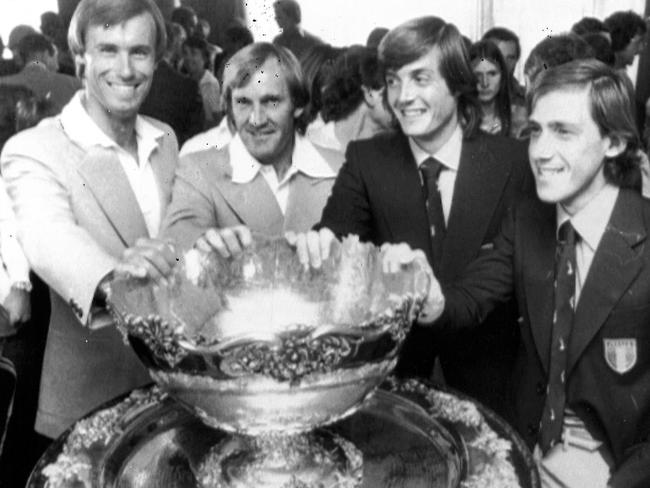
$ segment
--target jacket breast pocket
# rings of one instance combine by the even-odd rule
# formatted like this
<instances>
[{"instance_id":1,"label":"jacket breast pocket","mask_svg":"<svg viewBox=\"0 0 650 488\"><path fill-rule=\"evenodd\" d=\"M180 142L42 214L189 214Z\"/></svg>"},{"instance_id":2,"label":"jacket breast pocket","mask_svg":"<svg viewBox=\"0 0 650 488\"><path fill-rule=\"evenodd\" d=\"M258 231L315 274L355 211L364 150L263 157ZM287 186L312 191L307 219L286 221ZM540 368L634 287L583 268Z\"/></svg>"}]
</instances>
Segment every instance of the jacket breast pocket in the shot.
<instances>
[{"instance_id":1,"label":"jacket breast pocket","mask_svg":"<svg viewBox=\"0 0 650 488\"><path fill-rule=\"evenodd\" d=\"M650 305L635 307L625 307L614 310L612 314L600 333L603 358L608 367L614 372L621 375L625 375L640 368L646 371L650 366Z\"/></svg>"}]
</instances>

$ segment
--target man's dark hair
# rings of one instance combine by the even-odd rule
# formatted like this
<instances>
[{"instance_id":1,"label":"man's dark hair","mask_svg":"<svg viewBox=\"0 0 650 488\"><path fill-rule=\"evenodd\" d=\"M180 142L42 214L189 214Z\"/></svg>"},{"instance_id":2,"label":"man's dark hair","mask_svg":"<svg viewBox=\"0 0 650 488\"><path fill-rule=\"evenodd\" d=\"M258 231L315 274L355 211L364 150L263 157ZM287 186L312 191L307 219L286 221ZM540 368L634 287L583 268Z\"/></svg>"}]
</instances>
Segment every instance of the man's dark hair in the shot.
<instances>
[{"instance_id":1,"label":"man's dark hair","mask_svg":"<svg viewBox=\"0 0 650 488\"><path fill-rule=\"evenodd\" d=\"M206 69L209 64L210 58L210 53L208 44L206 40L198 36L190 36L185 40L183 44L183 48L199 50L204 60L204 66Z\"/></svg>"},{"instance_id":2,"label":"man's dark hair","mask_svg":"<svg viewBox=\"0 0 650 488\"><path fill-rule=\"evenodd\" d=\"M57 38L63 30L63 24L61 20L59 15L55 12L51 11L47 11L40 15L40 29L43 34L53 40Z\"/></svg>"},{"instance_id":3,"label":"man's dark hair","mask_svg":"<svg viewBox=\"0 0 650 488\"><path fill-rule=\"evenodd\" d=\"M638 182L640 142L634 116L634 90L631 82L627 76L595 59L588 59L569 62L543 72L536 80L527 96L527 105L531 114L539 99L552 92L588 89L591 115L602 136L625 142L626 148L619 156L605 159L604 176L610 183L622 187L634 187Z\"/></svg>"},{"instance_id":4,"label":"man's dark hair","mask_svg":"<svg viewBox=\"0 0 650 488\"><path fill-rule=\"evenodd\" d=\"M315 119L322 108L323 104L322 99L323 91L333 73L335 61L339 56L346 52L345 48L334 47L328 44L318 44L311 47L301 55L299 60L309 92L309 102L305 109L306 119L308 123Z\"/></svg>"},{"instance_id":5,"label":"man's dark hair","mask_svg":"<svg viewBox=\"0 0 650 488\"><path fill-rule=\"evenodd\" d=\"M295 55L285 48L271 43L263 42L257 42L249 45L240 50L231 57L224 70L223 81L222 99L227 111L230 123L234 125L232 106L232 93L234 89L243 87L250 83L253 74L269 59L274 59L278 61L281 72L285 78L294 109L305 108L309 101L309 92L305 82L301 67ZM307 125L304 110L302 115L294 119L295 128L298 133L303 134Z\"/></svg>"},{"instance_id":6,"label":"man's dark hair","mask_svg":"<svg viewBox=\"0 0 650 488\"><path fill-rule=\"evenodd\" d=\"M38 54L47 52L51 56L55 54L55 48L52 42L48 38L41 34L29 34L22 39L18 45L18 50L20 55L24 62L28 62L33 59Z\"/></svg>"},{"instance_id":7,"label":"man's dark hair","mask_svg":"<svg viewBox=\"0 0 650 488\"><path fill-rule=\"evenodd\" d=\"M632 11L622 11L614 13L605 19L604 23L609 30L612 40L612 48L615 53L624 50L633 38L637 35L643 35L647 32L647 27L645 22L641 16Z\"/></svg>"},{"instance_id":8,"label":"man's dark hair","mask_svg":"<svg viewBox=\"0 0 650 488\"><path fill-rule=\"evenodd\" d=\"M498 92L495 99L495 106L498 118L501 122L501 130L499 133L503 135L509 135L512 117L511 112L510 87L508 69L502 54L496 44L490 40L483 40L471 45L469 52L470 60L473 66L481 62L481 60L486 60L495 65L500 70L500 84Z\"/></svg>"},{"instance_id":9,"label":"man's dark hair","mask_svg":"<svg viewBox=\"0 0 650 488\"><path fill-rule=\"evenodd\" d=\"M166 33L164 19L154 0L81 0L73 14L68 32L68 42L73 56L80 56L84 54L86 45L86 34L90 26L115 26L140 15L147 13L151 15L155 25L155 57L156 61L160 60L164 54L166 47Z\"/></svg>"},{"instance_id":10,"label":"man's dark hair","mask_svg":"<svg viewBox=\"0 0 650 488\"><path fill-rule=\"evenodd\" d=\"M373 89L379 89L384 86L383 74L379 69L376 50L360 46L352 46L335 60L332 71L323 90L321 114L325 122L342 120L351 114L364 100L363 86Z\"/></svg>"},{"instance_id":11,"label":"man's dark hair","mask_svg":"<svg viewBox=\"0 0 650 488\"><path fill-rule=\"evenodd\" d=\"M253 43L254 39L252 34L250 30L245 26L238 23L234 23L227 28L224 32L224 38L228 40L232 45L241 45L242 47Z\"/></svg>"},{"instance_id":12,"label":"man's dark hair","mask_svg":"<svg viewBox=\"0 0 650 488\"><path fill-rule=\"evenodd\" d=\"M516 47L516 57L518 61L521 55L521 47L519 38L512 30L502 27L493 27L484 33L481 40L491 40L494 42L500 41L503 42L514 42Z\"/></svg>"},{"instance_id":13,"label":"man's dark hair","mask_svg":"<svg viewBox=\"0 0 650 488\"><path fill-rule=\"evenodd\" d=\"M615 62L615 55L610 43L602 34L590 32L581 36L591 48L596 59L610 66L614 66Z\"/></svg>"},{"instance_id":14,"label":"man's dark hair","mask_svg":"<svg viewBox=\"0 0 650 488\"><path fill-rule=\"evenodd\" d=\"M287 17L293 21L296 25L301 23L301 11L299 3L295 0L276 0L273 4L274 8L278 9L284 13Z\"/></svg>"},{"instance_id":15,"label":"man's dark hair","mask_svg":"<svg viewBox=\"0 0 650 488\"><path fill-rule=\"evenodd\" d=\"M188 36L193 35L193 30L198 19L196 14L194 10L190 7L186 6L181 6L176 8L172 11L170 19L172 22L180 24L185 30Z\"/></svg>"},{"instance_id":16,"label":"man's dark hair","mask_svg":"<svg viewBox=\"0 0 650 488\"><path fill-rule=\"evenodd\" d=\"M591 48L584 39L577 35L572 33L567 33L545 38L536 45L529 55L524 65L524 72L528 77L531 83L541 73L549 69L575 60L593 58L594 54Z\"/></svg>"},{"instance_id":17,"label":"man's dark hair","mask_svg":"<svg viewBox=\"0 0 650 488\"><path fill-rule=\"evenodd\" d=\"M0 151L8 139L17 132L33 126L42 119L56 114L56 107L49 99L39 98L30 90L20 85L0 85Z\"/></svg>"},{"instance_id":18,"label":"man's dark hair","mask_svg":"<svg viewBox=\"0 0 650 488\"><path fill-rule=\"evenodd\" d=\"M590 33L606 33L610 32L604 22L594 17L583 17L582 19L574 24L571 29L571 32L582 37Z\"/></svg>"},{"instance_id":19,"label":"man's dark hair","mask_svg":"<svg viewBox=\"0 0 650 488\"><path fill-rule=\"evenodd\" d=\"M465 137L472 137L477 133L480 122L480 108L475 98L476 82L469 60L468 52L462 37L455 25L446 22L440 18L432 16L427 16L414 19L406 22L391 30L383 39L378 47L379 59L385 72L389 70L398 70L405 65L415 61L428 53L434 48L438 48L441 52L439 70L451 93L457 95L458 112L459 118Z\"/></svg>"}]
</instances>

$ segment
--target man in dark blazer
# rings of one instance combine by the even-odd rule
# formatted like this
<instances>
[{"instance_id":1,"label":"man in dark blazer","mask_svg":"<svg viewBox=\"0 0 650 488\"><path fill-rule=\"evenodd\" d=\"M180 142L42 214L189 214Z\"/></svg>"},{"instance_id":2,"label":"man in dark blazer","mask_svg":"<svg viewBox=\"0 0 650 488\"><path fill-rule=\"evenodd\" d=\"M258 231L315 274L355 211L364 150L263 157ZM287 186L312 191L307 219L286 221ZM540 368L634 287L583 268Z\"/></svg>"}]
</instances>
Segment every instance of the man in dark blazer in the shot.
<instances>
[{"instance_id":1,"label":"man in dark blazer","mask_svg":"<svg viewBox=\"0 0 650 488\"><path fill-rule=\"evenodd\" d=\"M547 71L535 85L531 101L529 154L539 198L528 200L515 207L505 221L492 252L471 264L462 280L443 289L446 302L441 322L459 327L479 322L495 305L515 297L522 317L520 324L522 340L515 368L515 427L535 451L542 477L551 486L646 487L650 485L650 251L647 241L650 227L650 203L635 190L624 188L627 174L636 168L639 144L632 113L632 87L623 75L597 61L576 61ZM569 327L564 329L566 311L560 289L566 277L574 277L568 290ZM562 267L565 245L572 241L573 266ZM567 221L573 230L573 238L560 243ZM440 296L433 292L430 303L441 304ZM441 310L439 305L427 318L432 321Z\"/></svg>"},{"instance_id":2,"label":"man in dark blazer","mask_svg":"<svg viewBox=\"0 0 650 488\"><path fill-rule=\"evenodd\" d=\"M203 107L198 85L195 81L177 71L173 66L171 60L174 54L176 39L184 33L178 31L171 23L166 23L167 47L164 56L158 63L154 72L151 87L148 94L140 108L140 114L152 117L168 124L173 128L180 146L188 139L202 131L204 127Z\"/></svg>"},{"instance_id":3,"label":"man in dark blazer","mask_svg":"<svg viewBox=\"0 0 650 488\"><path fill-rule=\"evenodd\" d=\"M524 145L512 139L478 133L479 113L472 96L476 86L460 34L454 26L434 17L424 17L407 22L389 32L379 46L379 56L386 69L387 100L401 126L401 133L351 143L348 147L346 159L323 213L319 227L330 229L335 235L357 234L363 240L378 244L404 242L423 250L442 283L453 281L469 262L491 247L492 241L507 210L520 195L532 186ZM503 413L507 379L513 363L517 342L516 311L512 304L505 304L487 318L479 336L458 332L443 334L414 326L403 348L397 370L399 375L430 377L437 352L448 384L475 397ZM437 181L446 225L441 245L437 248L433 240L422 179L418 170L431 155L444 164Z\"/></svg>"}]
</instances>

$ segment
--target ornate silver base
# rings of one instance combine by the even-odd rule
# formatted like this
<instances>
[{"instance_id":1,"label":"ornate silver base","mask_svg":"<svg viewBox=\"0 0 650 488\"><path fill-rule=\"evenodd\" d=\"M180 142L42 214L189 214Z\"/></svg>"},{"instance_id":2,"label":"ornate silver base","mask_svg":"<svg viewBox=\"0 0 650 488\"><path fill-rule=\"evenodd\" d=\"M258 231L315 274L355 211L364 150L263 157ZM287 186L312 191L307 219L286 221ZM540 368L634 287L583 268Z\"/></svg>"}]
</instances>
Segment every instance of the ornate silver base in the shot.
<instances>
[{"instance_id":1,"label":"ornate silver base","mask_svg":"<svg viewBox=\"0 0 650 488\"><path fill-rule=\"evenodd\" d=\"M363 458L361 452L350 442L325 430L321 430L311 433L286 436L276 434L254 437L236 436L225 439L212 448L199 467L197 475L200 488L356 488L361 485L363 472Z\"/></svg>"}]
</instances>

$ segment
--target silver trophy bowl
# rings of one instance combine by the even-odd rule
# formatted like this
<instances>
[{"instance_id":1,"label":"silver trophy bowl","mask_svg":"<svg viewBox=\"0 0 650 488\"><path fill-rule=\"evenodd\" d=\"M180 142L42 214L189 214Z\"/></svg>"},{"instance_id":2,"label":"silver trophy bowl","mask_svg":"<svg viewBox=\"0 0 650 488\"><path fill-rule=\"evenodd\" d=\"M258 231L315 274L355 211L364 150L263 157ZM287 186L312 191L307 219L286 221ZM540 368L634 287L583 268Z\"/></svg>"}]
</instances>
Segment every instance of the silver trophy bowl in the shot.
<instances>
[{"instance_id":1,"label":"silver trophy bowl","mask_svg":"<svg viewBox=\"0 0 650 488\"><path fill-rule=\"evenodd\" d=\"M206 456L197 476L203 486L229 487L252 486L359 486L362 472L361 453L349 442L320 428L354 413L395 367L399 351L429 286L424 263L416 260L397 273L382 272L382 250L351 236L333 245L331 257L318 269L306 269L286 240L255 237L253 245L238 257L226 259L214 254L191 249L182 257L164 286L133 277L116 277L107 288L107 301L119 327L158 385L209 426L234 433L227 441L214 446Z\"/></svg>"}]
</instances>

